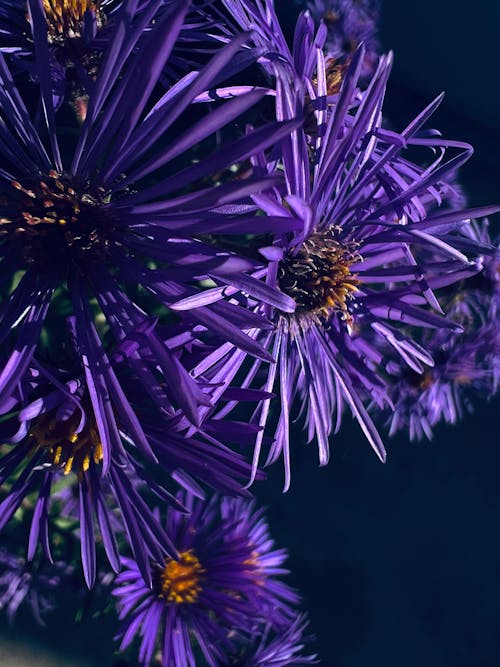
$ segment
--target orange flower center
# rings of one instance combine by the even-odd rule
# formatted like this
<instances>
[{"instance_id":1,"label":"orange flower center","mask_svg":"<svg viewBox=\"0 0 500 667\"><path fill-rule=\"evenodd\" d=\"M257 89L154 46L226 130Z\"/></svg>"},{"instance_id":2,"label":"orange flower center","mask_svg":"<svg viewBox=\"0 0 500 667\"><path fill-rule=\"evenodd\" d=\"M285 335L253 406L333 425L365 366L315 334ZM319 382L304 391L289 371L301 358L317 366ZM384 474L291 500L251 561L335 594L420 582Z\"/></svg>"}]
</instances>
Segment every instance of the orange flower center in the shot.
<instances>
[{"instance_id":1,"label":"orange flower center","mask_svg":"<svg viewBox=\"0 0 500 667\"><path fill-rule=\"evenodd\" d=\"M86 12L94 12L99 22L100 17L98 3L91 0L43 0L43 6L47 20L49 37L49 41L61 41L81 37Z\"/></svg>"},{"instance_id":2,"label":"orange flower center","mask_svg":"<svg viewBox=\"0 0 500 667\"><path fill-rule=\"evenodd\" d=\"M177 604L188 603L192 603L197 601L201 588L200 583L204 575L205 571L198 559L192 550L179 552L179 559L168 559L165 564L164 568L159 577L161 588L160 596L168 602L172 602Z\"/></svg>"}]
</instances>

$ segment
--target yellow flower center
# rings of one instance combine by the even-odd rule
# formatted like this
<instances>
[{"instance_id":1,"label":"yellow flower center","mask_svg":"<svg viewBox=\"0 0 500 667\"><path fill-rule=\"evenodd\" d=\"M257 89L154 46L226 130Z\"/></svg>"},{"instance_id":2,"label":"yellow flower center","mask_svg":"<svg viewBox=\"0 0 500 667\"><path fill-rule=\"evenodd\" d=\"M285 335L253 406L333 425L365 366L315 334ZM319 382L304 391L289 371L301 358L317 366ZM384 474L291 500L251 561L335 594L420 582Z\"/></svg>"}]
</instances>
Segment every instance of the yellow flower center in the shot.
<instances>
[{"instance_id":1,"label":"yellow flower center","mask_svg":"<svg viewBox=\"0 0 500 667\"><path fill-rule=\"evenodd\" d=\"M80 419L80 412L76 411L69 419L64 421L55 418L54 413L44 414L35 419L28 435L33 439L35 448L44 448L48 450L51 461L54 465L61 466L65 475L74 472L80 474L88 470L92 460L97 465L103 458L102 446L95 422L88 418L82 430L78 433L76 432Z\"/></svg>"},{"instance_id":2,"label":"yellow flower center","mask_svg":"<svg viewBox=\"0 0 500 667\"><path fill-rule=\"evenodd\" d=\"M180 551L178 560L170 559L167 560L159 578L161 589L160 596L168 602L172 602L177 604L188 603L192 603L197 601L201 588L200 583L204 575L205 571L192 549L181 553Z\"/></svg>"},{"instance_id":3,"label":"yellow flower center","mask_svg":"<svg viewBox=\"0 0 500 667\"><path fill-rule=\"evenodd\" d=\"M43 6L47 20L49 37L49 41L61 41L81 37L85 14L89 11L94 12L99 20L99 10L98 3L91 0L43 0Z\"/></svg>"}]
</instances>

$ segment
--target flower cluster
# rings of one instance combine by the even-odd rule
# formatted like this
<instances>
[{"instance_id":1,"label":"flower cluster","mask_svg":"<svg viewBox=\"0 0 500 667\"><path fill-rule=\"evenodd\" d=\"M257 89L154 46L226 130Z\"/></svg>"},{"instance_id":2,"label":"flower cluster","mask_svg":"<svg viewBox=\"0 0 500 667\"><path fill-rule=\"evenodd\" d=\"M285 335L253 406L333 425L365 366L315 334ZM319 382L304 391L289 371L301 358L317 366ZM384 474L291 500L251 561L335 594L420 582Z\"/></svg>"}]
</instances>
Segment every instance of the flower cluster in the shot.
<instances>
[{"instance_id":1,"label":"flower cluster","mask_svg":"<svg viewBox=\"0 0 500 667\"><path fill-rule=\"evenodd\" d=\"M410 439L433 438L433 427L442 422L454 424L473 408L472 397L490 398L497 393L500 377L500 362L499 257L498 242L492 243L486 221L483 225L471 227L471 235L478 241L497 248L496 253L484 258L484 270L478 275L464 281L458 292L450 292L444 304L448 316L460 326L460 331L445 335L440 331L424 332L423 342L432 355L435 364L420 375L399 367L397 374L399 378L391 388L394 407L388 417L391 435L401 430L408 432Z\"/></svg>"},{"instance_id":2,"label":"flower cluster","mask_svg":"<svg viewBox=\"0 0 500 667\"><path fill-rule=\"evenodd\" d=\"M27 526L27 558L30 563L60 561L62 535L78 543L85 583L94 587L102 560L117 574L114 593L122 622L121 649L140 636L139 662L148 666L156 655L165 667L207 663L213 667L314 664L316 658L302 647L305 617L296 610L300 597L283 582L285 551L274 548L261 510L248 500L250 483L264 476L261 466L283 458L286 490L292 481L291 421L298 418L308 441L316 440L321 466L329 460L330 439L349 412L382 462L387 454L379 423L420 438L442 420L453 424L468 405L471 388L483 397L495 394L499 384L499 254L482 218L498 211L495 205L466 209L456 172L472 153L472 146L425 127L442 98L435 99L400 131L385 123L384 103L393 55L381 55L376 36L378 2L312 0L298 17L292 41L285 35L272 0L0 0L0 448L0 528ZM31 589L30 569L5 553L1 603L12 614Z\"/></svg>"}]
</instances>

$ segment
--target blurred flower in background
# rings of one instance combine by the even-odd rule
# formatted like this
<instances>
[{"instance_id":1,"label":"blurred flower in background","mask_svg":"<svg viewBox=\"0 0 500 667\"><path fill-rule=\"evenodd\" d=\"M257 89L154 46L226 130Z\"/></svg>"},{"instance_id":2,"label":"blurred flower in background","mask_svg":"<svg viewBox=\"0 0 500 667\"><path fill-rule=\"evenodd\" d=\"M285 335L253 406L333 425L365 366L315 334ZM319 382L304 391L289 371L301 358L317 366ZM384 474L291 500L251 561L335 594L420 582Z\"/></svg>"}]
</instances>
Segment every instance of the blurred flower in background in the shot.
<instances>
[{"instance_id":1,"label":"blurred flower in background","mask_svg":"<svg viewBox=\"0 0 500 667\"><path fill-rule=\"evenodd\" d=\"M28 607L37 623L45 625L44 616L55 609L57 605L57 590L61 587L67 587L70 580L73 575L73 569L70 564L60 561L51 564L27 563L25 558L11 552L6 548L0 546L0 611L4 611L10 624L14 624L20 606Z\"/></svg>"},{"instance_id":2,"label":"blurred flower in background","mask_svg":"<svg viewBox=\"0 0 500 667\"><path fill-rule=\"evenodd\" d=\"M400 431L407 432L411 440L432 439L433 429L440 422L455 424L468 412L472 412L474 399L489 399L498 392L500 359L499 262L498 244L493 244L489 236L488 221L469 227L470 235L491 251L483 258L484 268L479 274L463 281L458 290L448 291L445 311L450 319L456 322L462 329L457 332L429 331L423 334L422 342L432 355L434 364L421 375L400 367L395 373L398 379L391 388L394 408L389 417L390 435Z\"/></svg>"},{"instance_id":3,"label":"blurred flower in background","mask_svg":"<svg viewBox=\"0 0 500 667\"><path fill-rule=\"evenodd\" d=\"M380 0L306 0L305 4L316 22L322 21L327 29L327 38L325 44L326 57L338 62L344 62L350 58L362 42L366 50L366 54L362 69L362 77L369 77L374 73L381 50L380 44L377 36L381 5Z\"/></svg>"}]
</instances>

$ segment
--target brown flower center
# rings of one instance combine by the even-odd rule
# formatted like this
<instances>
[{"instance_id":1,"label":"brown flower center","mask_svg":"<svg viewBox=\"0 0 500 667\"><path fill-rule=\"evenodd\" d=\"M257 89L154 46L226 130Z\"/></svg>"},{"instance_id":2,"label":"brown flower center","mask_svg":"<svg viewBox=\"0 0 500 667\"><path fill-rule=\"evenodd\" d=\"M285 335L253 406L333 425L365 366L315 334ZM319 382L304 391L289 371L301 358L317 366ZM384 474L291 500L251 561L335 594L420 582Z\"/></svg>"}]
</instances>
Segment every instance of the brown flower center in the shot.
<instances>
[{"instance_id":1,"label":"brown flower center","mask_svg":"<svg viewBox=\"0 0 500 667\"><path fill-rule=\"evenodd\" d=\"M347 247L336 240L333 230L313 233L302 245L297 253L288 255L280 264L278 275L280 289L296 301L295 317L309 316L327 318L335 311L339 311L347 315L348 301L356 291L359 281L351 271L351 265L360 259L351 246Z\"/></svg>"},{"instance_id":2,"label":"brown flower center","mask_svg":"<svg viewBox=\"0 0 500 667\"><path fill-rule=\"evenodd\" d=\"M78 433L76 432L80 421L80 412L76 410L67 420L56 419L53 412L41 415L35 419L29 433L36 448L43 448L47 449L52 463L57 466L61 466L65 475L73 472L80 474L88 470L91 462L99 464L103 457L102 446L95 421L88 418L82 430Z\"/></svg>"},{"instance_id":3,"label":"brown flower center","mask_svg":"<svg viewBox=\"0 0 500 667\"><path fill-rule=\"evenodd\" d=\"M334 58L330 57L326 59L325 66L325 72L327 95L332 96L339 93L344 77L346 71L349 65L349 60L345 63L341 63ZM317 77L313 77L313 83L317 84Z\"/></svg>"},{"instance_id":4,"label":"brown flower center","mask_svg":"<svg viewBox=\"0 0 500 667\"><path fill-rule=\"evenodd\" d=\"M38 263L48 263L52 265L60 260L67 261L75 260L79 263L84 253L86 261L97 255L101 260L108 244L108 236L112 226L108 215L103 211L101 206L104 202L104 192L98 192L94 194L77 192L76 187L66 178L52 170L46 178L28 183L11 182L12 189L8 196L0 197L0 239L7 237L12 247L17 249L27 264Z\"/></svg>"}]
</instances>

